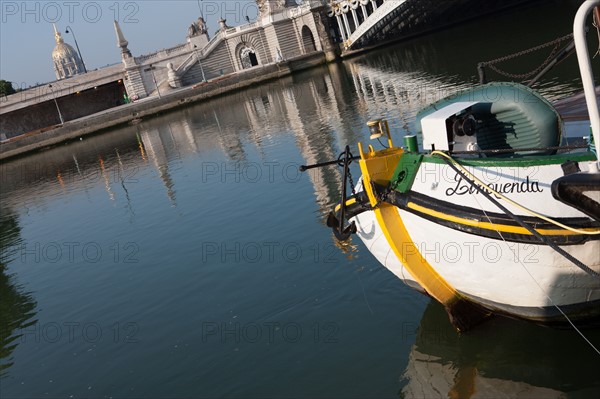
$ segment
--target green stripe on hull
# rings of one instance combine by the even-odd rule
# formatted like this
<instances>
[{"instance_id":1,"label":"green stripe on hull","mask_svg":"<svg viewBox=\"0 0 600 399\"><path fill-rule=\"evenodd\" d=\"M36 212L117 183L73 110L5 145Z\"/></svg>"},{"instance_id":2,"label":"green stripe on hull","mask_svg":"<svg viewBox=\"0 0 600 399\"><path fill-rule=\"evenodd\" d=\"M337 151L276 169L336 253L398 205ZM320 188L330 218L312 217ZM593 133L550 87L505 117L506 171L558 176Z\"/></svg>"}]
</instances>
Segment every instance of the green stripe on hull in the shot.
<instances>
[{"instance_id":1,"label":"green stripe on hull","mask_svg":"<svg viewBox=\"0 0 600 399\"><path fill-rule=\"evenodd\" d=\"M592 152L589 151L575 154L561 154L545 156L536 155L513 158L455 158L462 166L485 167L525 167L562 164L567 161L584 162L596 161L598 157ZM424 155L421 162L439 164L445 164L444 160L438 156Z\"/></svg>"}]
</instances>

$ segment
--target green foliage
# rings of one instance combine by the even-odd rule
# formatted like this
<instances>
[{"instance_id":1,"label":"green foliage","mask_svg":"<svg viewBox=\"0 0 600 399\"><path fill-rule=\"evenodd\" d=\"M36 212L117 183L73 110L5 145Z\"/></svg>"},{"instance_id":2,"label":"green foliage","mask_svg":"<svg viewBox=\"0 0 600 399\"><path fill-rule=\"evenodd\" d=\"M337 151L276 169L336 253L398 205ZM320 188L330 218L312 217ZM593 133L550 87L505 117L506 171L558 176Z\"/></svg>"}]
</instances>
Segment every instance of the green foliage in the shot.
<instances>
[{"instance_id":1,"label":"green foliage","mask_svg":"<svg viewBox=\"0 0 600 399\"><path fill-rule=\"evenodd\" d=\"M0 80L0 95L8 95L13 94L16 92L12 85L12 82L4 80Z\"/></svg>"}]
</instances>

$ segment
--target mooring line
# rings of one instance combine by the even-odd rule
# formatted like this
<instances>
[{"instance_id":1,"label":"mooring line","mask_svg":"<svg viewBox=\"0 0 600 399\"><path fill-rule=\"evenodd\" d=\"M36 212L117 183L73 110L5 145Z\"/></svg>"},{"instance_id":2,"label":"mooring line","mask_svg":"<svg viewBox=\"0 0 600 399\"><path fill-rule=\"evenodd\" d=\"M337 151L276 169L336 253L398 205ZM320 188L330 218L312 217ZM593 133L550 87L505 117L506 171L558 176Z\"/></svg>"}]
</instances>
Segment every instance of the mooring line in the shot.
<instances>
[{"instance_id":1,"label":"mooring line","mask_svg":"<svg viewBox=\"0 0 600 399\"><path fill-rule=\"evenodd\" d=\"M517 253L513 253L519 262L519 263L550 302L555 307L574 329L595 352L600 356L600 351L583 333L580 329L578 329L572 321L552 299L523 263ZM460 173L465 179L468 182L479 191L490 201L504 211L510 216L515 216L490 196L477 186L474 181L470 179L452 163L459 163L444 153L444 158L448 165L458 173ZM475 196L471 194L490 223L490 224L495 225L486 212L484 208ZM503 241L510 250L510 246L500 231L496 230ZM597 275L599 274L592 270ZM577 262L581 263L578 259ZM458 164L458 165L462 167L462 165Z\"/></svg>"},{"instance_id":2,"label":"mooring line","mask_svg":"<svg viewBox=\"0 0 600 399\"><path fill-rule=\"evenodd\" d=\"M582 337L593 350L600 355L600 350L594 346L592 342L584 335L582 331L578 329L572 321L563 311L552 299L527 268L521 260L517 253L516 254L513 250L513 254L517 260L518 259L519 263L531 278L541 291L551 303L561 314L568 322L578 334ZM487 219L489 220L492 225L495 225L478 200L476 196L472 195ZM500 231L496 230L508 248L512 251L508 243Z\"/></svg>"}]
</instances>

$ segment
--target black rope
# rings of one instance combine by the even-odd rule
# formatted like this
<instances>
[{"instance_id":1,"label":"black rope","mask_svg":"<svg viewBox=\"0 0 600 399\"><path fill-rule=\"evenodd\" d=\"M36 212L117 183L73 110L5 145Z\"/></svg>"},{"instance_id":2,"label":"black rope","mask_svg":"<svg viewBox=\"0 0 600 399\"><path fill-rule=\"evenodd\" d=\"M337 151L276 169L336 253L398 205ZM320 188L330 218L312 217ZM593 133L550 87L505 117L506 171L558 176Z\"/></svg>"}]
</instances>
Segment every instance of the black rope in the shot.
<instances>
[{"instance_id":1,"label":"black rope","mask_svg":"<svg viewBox=\"0 0 600 399\"><path fill-rule=\"evenodd\" d=\"M475 182L467 176L449 160L440 156L454 171L462 177L481 194L501 210L542 242L547 245L588 274L600 279L600 274L595 271L577 259L550 240L538 232L532 227L526 223L518 216L514 214L496 200L492 195L487 192Z\"/></svg>"},{"instance_id":2,"label":"black rope","mask_svg":"<svg viewBox=\"0 0 600 399\"><path fill-rule=\"evenodd\" d=\"M384 144L381 142L380 138L377 138L378 141L383 148L387 149L390 147L388 147Z\"/></svg>"}]
</instances>

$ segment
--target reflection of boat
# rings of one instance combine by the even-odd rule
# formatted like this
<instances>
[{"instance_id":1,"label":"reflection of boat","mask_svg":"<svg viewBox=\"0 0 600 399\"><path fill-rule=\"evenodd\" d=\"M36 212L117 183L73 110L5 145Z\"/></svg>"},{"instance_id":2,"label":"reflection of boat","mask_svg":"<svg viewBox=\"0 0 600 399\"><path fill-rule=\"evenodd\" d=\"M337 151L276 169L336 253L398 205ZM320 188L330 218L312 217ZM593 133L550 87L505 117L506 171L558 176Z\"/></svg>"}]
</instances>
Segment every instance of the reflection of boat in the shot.
<instances>
[{"instance_id":1,"label":"reflection of boat","mask_svg":"<svg viewBox=\"0 0 600 399\"><path fill-rule=\"evenodd\" d=\"M576 348L565 344L573 334L570 330L543 329L544 340L540 340L540 327L531 324L499 317L476 331L465 334L458 334L448 322L442 306L432 300L426 308L418 327L408 326L403 332L404 338L414 340L403 376L404 384L400 396L409 398L531 398L597 397L600 390L594 365L597 355L582 344ZM506 333L518 329L519 335ZM594 340L598 337L598 331L594 331Z\"/></svg>"},{"instance_id":2,"label":"reflection of boat","mask_svg":"<svg viewBox=\"0 0 600 399\"><path fill-rule=\"evenodd\" d=\"M377 151L371 146L364 148L359 144L362 179L348 200L345 196L346 181L344 177L342 204L330 215L328 223L343 240L355 231L379 261L407 283L435 298L445 306L455 327L463 331L493 313L501 313L545 323L565 323L565 314L572 320L588 320L600 314L600 178L597 158L591 146L574 153L570 147L562 146L562 120L551 104L531 89L514 83L492 83L463 92L437 102L421 111L417 117L424 151L419 151L415 136L405 138L405 148L394 147L385 121L369 123L373 139L388 135L388 148ZM579 61L597 151L600 144L600 120L584 30L585 17L600 1L585 1L576 18L576 41ZM351 157L348 150L340 160L347 176Z\"/></svg>"}]
</instances>

